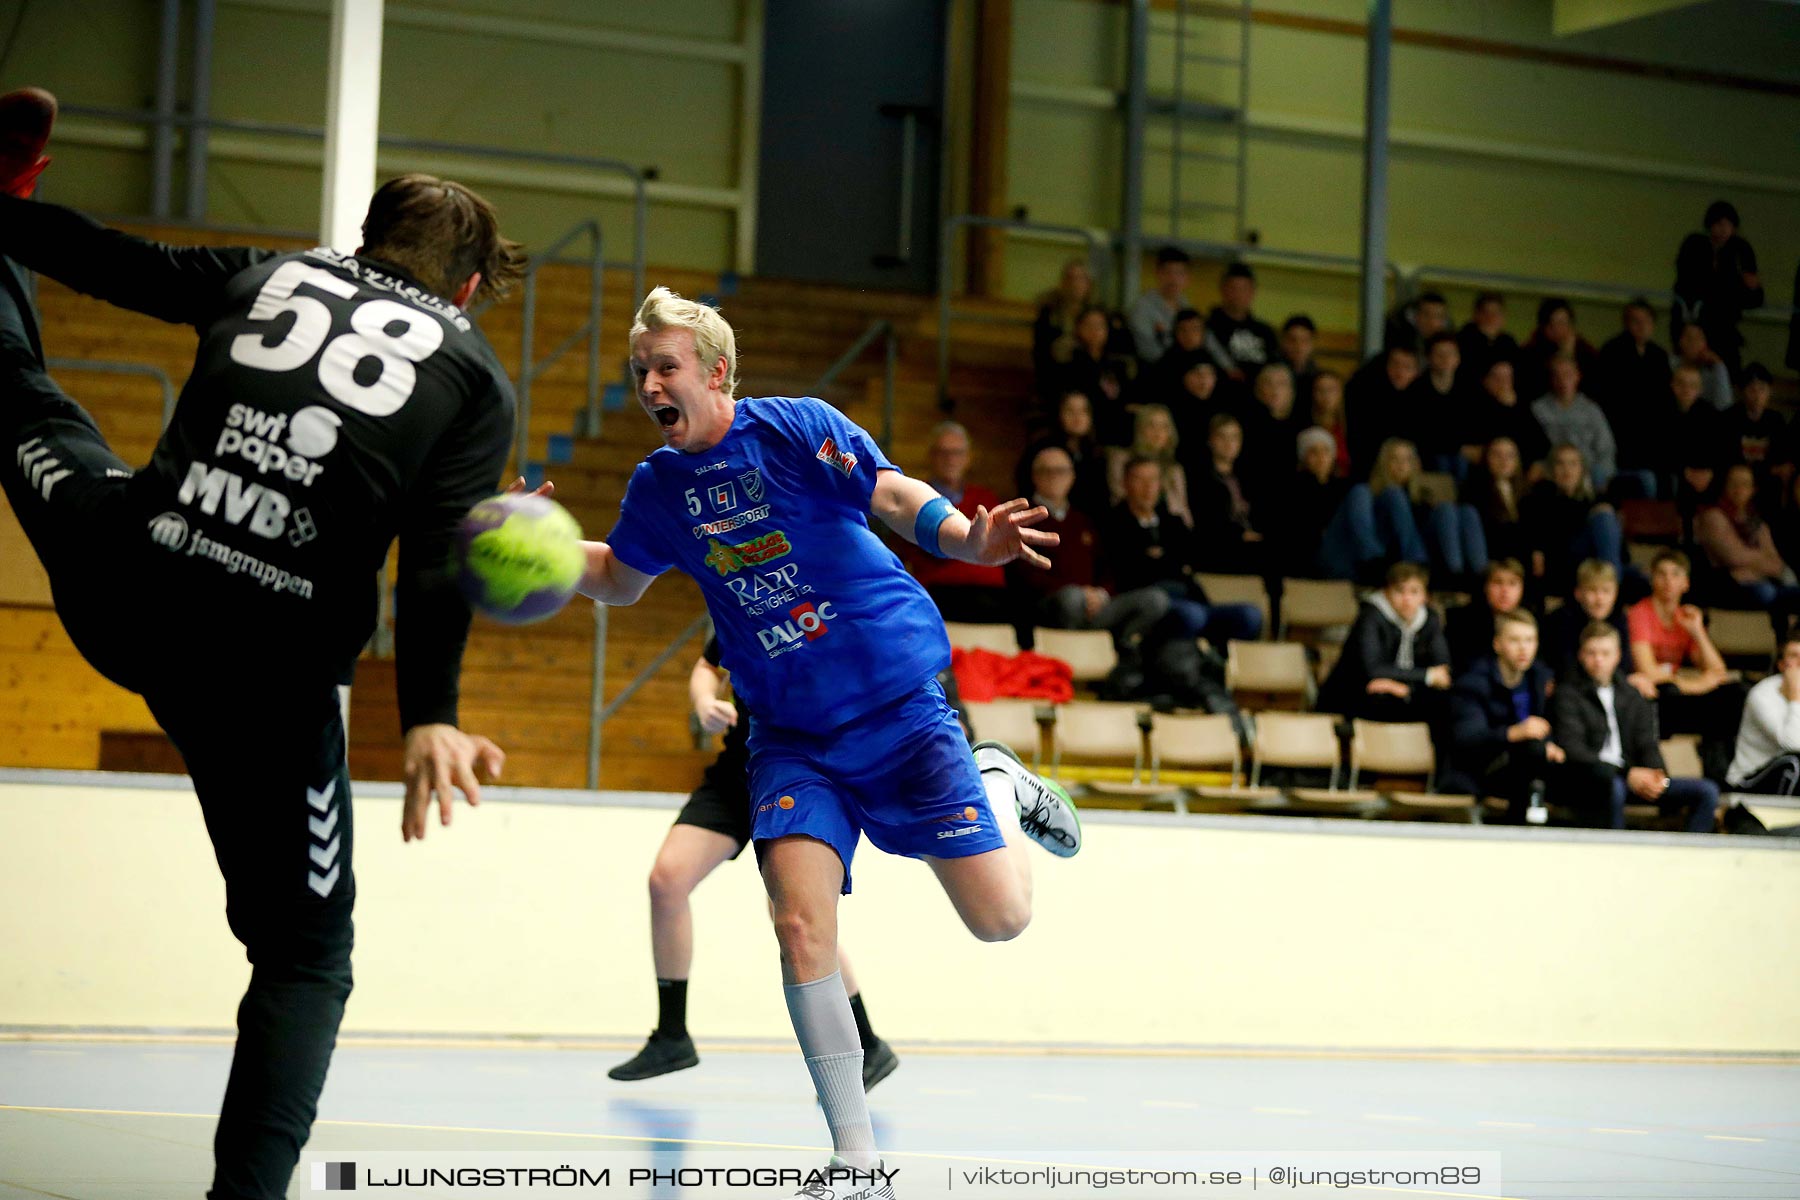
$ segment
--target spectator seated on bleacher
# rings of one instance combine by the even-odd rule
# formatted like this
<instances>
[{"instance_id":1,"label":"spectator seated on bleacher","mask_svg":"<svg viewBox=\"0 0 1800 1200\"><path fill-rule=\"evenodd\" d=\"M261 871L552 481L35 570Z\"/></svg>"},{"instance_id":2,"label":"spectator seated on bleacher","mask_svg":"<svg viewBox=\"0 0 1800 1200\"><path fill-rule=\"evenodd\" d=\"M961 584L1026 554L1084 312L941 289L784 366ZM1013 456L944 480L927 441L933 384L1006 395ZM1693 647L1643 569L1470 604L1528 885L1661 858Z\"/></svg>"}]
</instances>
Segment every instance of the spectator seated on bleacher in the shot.
<instances>
[{"instance_id":1,"label":"spectator seated on bleacher","mask_svg":"<svg viewBox=\"0 0 1800 1200\"><path fill-rule=\"evenodd\" d=\"M1481 379L1481 393L1472 400L1470 435L1477 441L1465 446L1464 453L1469 456L1472 446L1480 450L1497 438L1507 438L1516 446L1529 482L1540 478L1544 471L1542 460L1549 450L1549 442L1529 405L1522 400L1514 385L1514 367L1511 361L1502 359L1490 364Z\"/></svg>"},{"instance_id":2,"label":"spectator seated on bleacher","mask_svg":"<svg viewBox=\"0 0 1800 1200\"><path fill-rule=\"evenodd\" d=\"M1483 450L1481 460L1471 467L1460 488L1461 501L1473 509L1481 523L1490 558L1529 561L1532 549L1530 533L1524 522L1524 506L1528 491L1526 477L1517 447L1509 437L1495 437Z\"/></svg>"},{"instance_id":3,"label":"spectator seated on bleacher","mask_svg":"<svg viewBox=\"0 0 1800 1200\"><path fill-rule=\"evenodd\" d=\"M1184 385L1183 377L1196 362L1212 363L1205 349L1205 329L1203 315L1193 308L1183 308L1174 316L1174 331L1171 344L1154 363L1140 365L1138 384L1140 398L1145 402L1162 403L1174 408ZM1213 377L1216 383L1216 366Z\"/></svg>"},{"instance_id":4,"label":"spectator seated on bleacher","mask_svg":"<svg viewBox=\"0 0 1800 1200\"><path fill-rule=\"evenodd\" d=\"M1553 672L1538 659L1539 629L1530 612L1516 607L1499 613L1492 622L1487 652L1457 676L1451 694L1450 773L1441 790L1498 797L1507 800L1509 820L1522 824L1534 784L1547 780L1551 767L1563 761L1563 752L1552 740L1548 712Z\"/></svg>"},{"instance_id":5,"label":"spectator seated on bleacher","mask_svg":"<svg viewBox=\"0 0 1800 1200\"><path fill-rule=\"evenodd\" d=\"M1657 715L1662 734L1691 733L1701 736L1701 754L1709 778L1721 779L1729 760L1744 701L1744 687L1735 680L1708 634L1701 609L1682 602L1691 585L1688 556L1676 550L1664 550L1651 559L1651 594L1627 611L1632 671L1646 675L1657 686Z\"/></svg>"},{"instance_id":6,"label":"spectator seated on bleacher","mask_svg":"<svg viewBox=\"0 0 1800 1200\"><path fill-rule=\"evenodd\" d=\"M1795 474L1794 447L1790 444L1788 423L1782 415L1770 409L1772 378L1768 369L1760 363L1751 363L1744 368L1740 403L1727 412L1722 422L1723 462L1744 462L1755 471L1758 499L1766 511L1772 511L1779 504L1782 490Z\"/></svg>"},{"instance_id":7,"label":"spectator seated on bleacher","mask_svg":"<svg viewBox=\"0 0 1800 1200\"><path fill-rule=\"evenodd\" d=\"M1552 447L1571 445L1580 451L1594 494L1604 494L1617 473L1616 444L1610 426L1602 409L1580 391L1581 374L1573 355L1559 355L1549 363L1549 390L1532 404L1532 412ZM1633 479L1628 494L1641 497L1644 493L1641 479Z\"/></svg>"},{"instance_id":8,"label":"spectator seated on bleacher","mask_svg":"<svg viewBox=\"0 0 1800 1200\"><path fill-rule=\"evenodd\" d=\"M1253 641L1260 637L1262 626L1261 610L1250 604L1211 604L1193 577L1196 537L1187 524L1174 516L1163 501L1161 465L1152 459L1135 458L1125 467L1125 495L1100 528L1105 578L1115 593L1123 595L1147 588L1161 589L1169 598L1171 614L1183 638L1205 637L1221 650L1229 639Z\"/></svg>"},{"instance_id":9,"label":"spectator seated on bleacher","mask_svg":"<svg viewBox=\"0 0 1800 1200\"><path fill-rule=\"evenodd\" d=\"M1779 554L1769 524L1763 519L1756 502L1756 480L1752 468L1742 462L1727 468L1715 502L1702 508L1695 519L1694 538L1714 569L1710 598L1718 607L1769 611L1775 630L1784 630L1800 609L1800 581Z\"/></svg>"},{"instance_id":10,"label":"spectator seated on bleacher","mask_svg":"<svg viewBox=\"0 0 1800 1200\"><path fill-rule=\"evenodd\" d=\"M1062 397L1073 391L1081 392L1090 402L1097 435L1102 445L1122 445L1129 438L1131 415L1129 407L1135 400L1132 391L1137 371L1135 359L1122 349L1111 316L1103 307L1090 306L1079 315L1072 344L1058 351L1056 370L1051 374L1052 395Z\"/></svg>"},{"instance_id":11,"label":"spectator seated on bleacher","mask_svg":"<svg viewBox=\"0 0 1800 1200\"><path fill-rule=\"evenodd\" d=\"M1488 563L1484 576L1482 590L1468 603L1449 610L1445 618L1445 629L1453 677L1459 677L1482 659L1493 654L1497 617L1522 610L1525 593L1525 579L1523 565L1517 559L1497 559ZM1538 642L1535 620L1532 627L1534 653Z\"/></svg>"},{"instance_id":12,"label":"spectator seated on bleacher","mask_svg":"<svg viewBox=\"0 0 1800 1200\"><path fill-rule=\"evenodd\" d=\"M1615 508L1598 499L1581 450L1570 444L1560 444L1550 454L1548 477L1536 484L1521 506L1522 520L1531 549L1532 576L1542 595L1566 596L1572 588L1575 565L1595 557L1613 563L1616 572L1623 570L1623 533Z\"/></svg>"},{"instance_id":13,"label":"spectator seated on bleacher","mask_svg":"<svg viewBox=\"0 0 1800 1200\"><path fill-rule=\"evenodd\" d=\"M1740 224L1737 211L1729 201L1719 200L1710 204L1704 216L1705 233L1689 233L1681 243L1676 259L1675 302L1671 315L1671 337L1678 342L1686 324L1694 323L1701 327L1729 370L1735 375L1742 341L1738 327L1743 311L1762 306L1765 296L1753 248L1738 232Z\"/></svg>"},{"instance_id":14,"label":"spectator seated on bleacher","mask_svg":"<svg viewBox=\"0 0 1800 1200\"><path fill-rule=\"evenodd\" d=\"M1097 301L1091 270L1086 260L1077 258L1067 261L1063 266L1057 287L1040 296L1038 312L1033 327L1033 367L1040 389L1047 385L1056 368L1059 349L1065 362L1073 343L1076 322L1080 314Z\"/></svg>"},{"instance_id":15,"label":"spectator seated on bleacher","mask_svg":"<svg viewBox=\"0 0 1800 1200\"><path fill-rule=\"evenodd\" d=\"M1252 310L1257 288L1254 272L1248 264L1233 262L1224 269L1220 283L1220 303L1211 310L1206 319L1207 348L1220 370L1242 395L1247 394L1250 382L1261 365L1279 360L1279 344L1273 329L1255 316Z\"/></svg>"},{"instance_id":16,"label":"spectator seated on bleacher","mask_svg":"<svg viewBox=\"0 0 1800 1200\"><path fill-rule=\"evenodd\" d=\"M1169 410L1161 404L1147 404L1140 407L1136 415L1134 436L1129 450L1108 449L1106 453L1110 503L1114 507L1125 498L1125 468L1130 461L1144 460L1155 463L1159 467L1162 500L1171 514L1191 528L1193 524L1187 472L1178 458L1179 439L1176 427Z\"/></svg>"},{"instance_id":17,"label":"spectator seated on bleacher","mask_svg":"<svg viewBox=\"0 0 1800 1200\"><path fill-rule=\"evenodd\" d=\"M1306 427L1296 409L1296 395L1292 371L1284 361L1264 365L1256 374L1253 385L1254 401L1244 423L1245 442L1244 467L1252 489L1265 498L1273 482L1284 478L1296 458L1296 442L1299 432Z\"/></svg>"},{"instance_id":18,"label":"spectator seated on bleacher","mask_svg":"<svg viewBox=\"0 0 1800 1200\"><path fill-rule=\"evenodd\" d=\"M1293 378L1295 395L1303 400L1311 395L1312 383L1320 369L1314 359L1317 335L1316 323L1305 313L1297 313L1289 316L1284 322L1279 335L1280 361L1285 362ZM1306 418L1308 413L1302 403L1301 417Z\"/></svg>"},{"instance_id":19,"label":"spectator seated on bleacher","mask_svg":"<svg viewBox=\"0 0 1800 1200\"><path fill-rule=\"evenodd\" d=\"M1263 505L1270 534L1265 565L1272 577L1318 578L1325 574L1320 551L1326 532L1342 506L1349 489L1348 481L1339 474L1338 442L1324 429L1314 426L1302 431L1297 440L1297 469L1274 477Z\"/></svg>"},{"instance_id":20,"label":"spectator seated on bleacher","mask_svg":"<svg viewBox=\"0 0 1800 1200\"><path fill-rule=\"evenodd\" d=\"M1639 297L1626 304L1621 313L1622 331L1600 347L1595 374L1588 382L1590 393L1606 413L1618 441L1621 465L1641 466L1627 457L1627 440L1636 422L1654 404L1667 395L1671 366L1667 349L1654 341L1655 312L1647 300Z\"/></svg>"},{"instance_id":21,"label":"spectator seated on bleacher","mask_svg":"<svg viewBox=\"0 0 1800 1200\"><path fill-rule=\"evenodd\" d=\"M1053 446L1064 451L1074 466L1076 478L1069 494L1072 505L1092 520L1097 520L1108 510L1109 502L1105 455L1094 434L1091 403L1083 392L1071 391L1061 396L1057 412L1057 424L1050 434L1030 444L1018 462L1015 472L1017 495L1030 496L1033 490L1032 466L1041 450Z\"/></svg>"},{"instance_id":22,"label":"spectator seated on bleacher","mask_svg":"<svg viewBox=\"0 0 1800 1200\"><path fill-rule=\"evenodd\" d=\"M1100 552L1094 524L1069 502L1075 471L1067 453L1056 446L1039 451L1032 465L1032 501L1049 509L1049 516L1034 528L1060 535L1060 540L1048 570L1016 562L1009 567L1009 580L1029 604L1020 628L1021 645L1029 639L1032 626L1085 630L1103 629L1111 633L1121 658L1137 654L1146 634L1169 612L1168 594L1157 588L1147 587L1116 595L1100 582Z\"/></svg>"},{"instance_id":23,"label":"spectator seated on bleacher","mask_svg":"<svg viewBox=\"0 0 1800 1200\"><path fill-rule=\"evenodd\" d=\"M1412 346L1394 345L1367 361L1354 373L1345 388L1345 405L1353 479L1367 479L1374 469L1376 456L1387 441L1396 438L1410 439L1422 422L1414 407L1410 390L1419 373L1419 353Z\"/></svg>"},{"instance_id":24,"label":"spectator seated on bleacher","mask_svg":"<svg viewBox=\"0 0 1800 1200\"><path fill-rule=\"evenodd\" d=\"M1551 738L1563 751L1566 762L1551 776L1550 799L1575 810L1587 823L1615 829L1625 828L1625 807L1631 802L1657 805L1666 816L1686 811L1689 832L1711 831L1719 797L1716 785L1705 779L1670 779L1660 752L1656 709L1629 684L1620 670L1620 645L1615 627L1597 621L1583 630L1577 668L1558 681L1550 702Z\"/></svg>"},{"instance_id":25,"label":"spectator seated on bleacher","mask_svg":"<svg viewBox=\"0 0 1800 1200\"><path fill-rule=\"evenodd\" d=\"M1462 454L1463 446L1472 444L1477 435L1475 425L1476 405L1459 373L1460 353L1454 334L1441 330L1425 342L1424 369L1413 384L1410 406L1421 422L1414 434L1424 464L1429 471L1448 473L1461 482L1471 461Z\"/></svg>"},{"instance_id":26,"label":"spectator seated on bleacher","mask_svg":"<svg viewBox=\"0 0 1800 1200\"><path fill-rule=\"evenodd\" d=\"M1731 377L1724 361L1708 344L1706 332L1698 325L1688 325L1681 331L1671 358L1672 367L1691 367L1701 379L1703 400L1710 408L1721 412L1731 407L1733 401Z\"/></svg>"},{"instance_id":27,"label":"spectator seated on bleacher","mask_svg":"<svg viewBox=\"0 0 1800 1200\"><path fill-rule=\"evenodd\" d=\"M1800 626L1787 632L1780 642L1776 673L1756 683L1749 690L1726 783L1729 791L1782 796L1800 795Z\"/></svg>"},{"instance_id":28,"label":"spectator seated on bleacher","mask_svg":"<svg viewBox=\"0 0 1800 1200\"><path fill-rule=\"evenodd\" d=\"M1435 565L1447 580L1459 581L1484 568L1489 557L1478 513L1470 506L1458 503L1454 496L1432 496L1423 486L1416 450L1410 441L1394 437L1380 447L1367 483L1351 487L1321 546L1328 578L1362 579L1382 564L1397 561Z\"/></svg>"},{"instance_id":29,"label":"spectator seated on bleacher","mask_svg":"<svg viewBox=\"0 0 1800 1200\"><path fill-rule=\"evenodd\" d=\"M1013 618L1007 595L1004 569L929 555L904 541L901 551L908 567L926 591L946 621L978 623L1010 623ZM1001 500L991 489L966 481L971 458L971 441L967 430L957 422L944 422L934 428L928 450L929 470L926 481L966 516L974 519L978 506L992 510Z\"/></svg>"},{"instance_id":30,"label":"spectator seated on bleacher","mask_svg":"<svg viewBox=\"0 0 1800 1200\"><path fill-rule=\"evenodd\" d=\"M1192 505L1198 542L1196 565L1209 572L1260 575L1264 558L1264 540L1248 483L1238 470L1245 439L1239 419L1223 412L1212 419L1207 439L1208 459L1199 466L1192 481Z\"/></svg>"},{"instance_id":31,"label":"spectator seated on bleacher","mask_svg":"<svg viewBox=\"0 0 1800 1200\"><path fill-rule=\"evenodd\" d=\"M1531 397L1543 395L1550 388L1550 364L1557 356L1568 355L1575 359L1581 378L1587 378L1594 374L1598 364L1598 351L1577 331L1572 306L1563 298L1551 297L1542 301L1538 307L1536 328L1521 347L1515 362L1517 387L1522 394Z\"/></svg>"},{"instance_id":32,"label":"spectator seated on bleacher","mask_svg":"<svg viewBox=\"0 0 1800 1200\"><path fill-rule=\"evenodd\" d=\"M1218 368L1204 351L1190 352L1176 348L1166 355L1161 365L1169 372L1167 378L1171 384L1144 398L1166 405L1174 419L1178 438L1190 460L1187 464L1191 475L1194 469L1192 457L1205 444L1211 419L1223 411L1241 416L1245 406L1229 403L1220 389Z\"/></svg>"},{"instance_id":33,"label":"spectator seated on bleacher","mask_svg":"<svg viewBox=\"0 0 1800 1200\"><path fill-rule=\"evenodd\" d=\"M1505 328L1506 312L1504 296L1497 292L1486 291L1478 294L1474 302L1471 319L1458 332L1457 337L1461 360L1461 373L1472 390L1481 387L1490 367L1497 361L1514 362L1520 349L1517 342Z\"/></svg>"},{"instance_id":34,"label":"spectator seated on bleacher","mask_svg":"<svg viewBox=\"0 0 1800 1200\"><path fill-rule=\"evenodd\" d=\"M1333 476L1347 479L1351 471L1350 451L1344 411L1344 386L1342 378L1334 371L1321 369L1313 375L1310 388L1304 394L1308 401L1304 414L1307 426L1321 429L1333 439Z\"/></svg>"},{"instance_id":35,"label":"spectator seated on bleacher","mask_svg":"<svg viewBox=\"0 0 1800 1200\"><path fill-rule=\"evenodd\" d=\"M1619 603L1620 593L1619 572L1612 562L1600 559L1588 559L1576 568L1573 598L1548 615L1540 624L1540 655L1557 678L1576 668L1582 632L1590 623L1603 622L1613 625L1619 632L1622 647L1626 647L1625 660L1629 683L1649 700L1656 696L1655 680L1635 671L1635 661L1629 654L1629 633L1625 607Z\"/></svg>"},{"instance_id":36,"label":"spectator seated on bleacher","mask_svg":"<svg viewBox=\"0 0 1800 1200\"><path fill-rule=\"evenodd\" d=\"M1435 743L1442 745L1448 717L1447 690L1451 683L1448 649L1439 619L1427 602L1428 572L1421 566L1401 561L1388 569L1385 587L1362 602L1339 659L1319 691L1317 710L1388 722L1425 722L1432 727Z\"/></svg>"},{"instance_id":37,"label":"spectator seated on bleacher","mask_svg":"<svg viewBox=\"0 0 1800 1200\"><path fill-rule=\"evenodd\" d=\"M1439 332L1448 332L1450 323L1447 302L1441 293L1428 291L1392 310L1384 322L1383 346L1405 345L1421 352Z\"/></svg>"},{"instance_id":38,"label":"spectator seated on bleacher","mask_svg":"<svg viewBox=\"0 0 1800 1200\"><path fill-rule=\"evenodd\" d=\"M1127 321L1137 359L1145 366L1159 361L1174 343L1176 316L1188 306L1185 294L1189 280L1190 257L1178 247L1165 247L1158 252L1155 272L1156 286L1137 297L1128 310Z\"/></svg>"}]
</instances>

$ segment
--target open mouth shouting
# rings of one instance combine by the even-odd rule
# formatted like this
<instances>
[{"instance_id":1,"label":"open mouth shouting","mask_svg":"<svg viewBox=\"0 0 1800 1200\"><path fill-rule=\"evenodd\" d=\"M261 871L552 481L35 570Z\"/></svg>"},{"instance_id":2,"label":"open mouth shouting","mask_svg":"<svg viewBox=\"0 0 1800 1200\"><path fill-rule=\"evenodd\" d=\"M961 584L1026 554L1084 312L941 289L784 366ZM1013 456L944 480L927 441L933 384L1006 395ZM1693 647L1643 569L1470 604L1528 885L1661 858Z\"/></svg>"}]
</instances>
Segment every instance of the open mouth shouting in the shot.
<instances>
[{"instance_id":1,"label":"open mouth shouting","mask_svg":"<svg viewBox=\"0 0 1800 1200\"><path fill-rule=\"evenodd\" d=\"M664 405L656 405L651 407L650 414L662 428L669 429L676 425L680 418L679 411L672 406Z\"/></svg>"}]
</instances>

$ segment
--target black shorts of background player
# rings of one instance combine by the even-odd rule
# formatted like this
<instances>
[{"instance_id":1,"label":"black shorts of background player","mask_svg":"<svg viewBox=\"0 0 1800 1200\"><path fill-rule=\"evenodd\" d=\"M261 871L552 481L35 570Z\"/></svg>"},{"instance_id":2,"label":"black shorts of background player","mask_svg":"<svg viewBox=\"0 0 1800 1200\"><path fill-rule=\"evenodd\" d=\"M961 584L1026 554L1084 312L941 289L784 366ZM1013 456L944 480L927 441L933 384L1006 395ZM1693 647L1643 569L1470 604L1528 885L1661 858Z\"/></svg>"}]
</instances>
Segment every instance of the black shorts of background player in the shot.
<instances>
[{"instance_id":1,"label":"black shorts of background player","mask_svg":"<svg viewBox=\"0 0 1800 1200\"><path fill-rule=\"evenodd\" d=\"M660 848L649 877L653 955L658 995L658 1023L638 1055L608 1071L613 1080L641 1080L696 1066L700 1060L686 1025L686 998L693 951L693 930L689 896L720 865L737 857L752 837L746 742L749 722L723 694L727 681L720 668L720 648L716 637L710 639L689 676L690 699L702 729L708 734L724 734L723 748L681 810ZM874 1033L847 956L840 950L839 961L864 1054L863 1080L866 1091L895 1071L899 1060L890 1045Z\"/></svg>"}]
</instances>

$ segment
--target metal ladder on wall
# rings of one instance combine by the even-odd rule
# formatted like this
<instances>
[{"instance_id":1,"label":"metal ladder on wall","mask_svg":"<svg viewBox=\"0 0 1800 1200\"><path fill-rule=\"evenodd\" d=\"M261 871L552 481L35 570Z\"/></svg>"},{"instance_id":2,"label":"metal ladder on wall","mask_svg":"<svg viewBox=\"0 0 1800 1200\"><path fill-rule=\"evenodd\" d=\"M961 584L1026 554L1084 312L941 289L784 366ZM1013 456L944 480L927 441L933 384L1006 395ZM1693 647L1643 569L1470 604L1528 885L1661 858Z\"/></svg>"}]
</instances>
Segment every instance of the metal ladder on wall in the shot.
<instances>
[{"instance_id":1,"label":"metal ladder on wall","mask_svg":"<svg viewBox=\"0 0 1800 1200\"><path fill-rule=\"evenodd\" d=\"M1247 241L1247 173L1251 0L1231 4L1208 0L1175 0L1172 25L1152 21L1150 35L1172 43L1170 50L1172 89L1168 96L1150 98L1146 115L1166 122L1169 133L1169 200L1167 234L1172 240L1193 239L1238 243ZM1220 198L1220 189L1208 188L1202 196L1194 197L1188 167L1202 163L1220 167L1219 176L1230 173L1231 199ZM1232 150L1220 150L1221 134L1231 137ZM1219 97L1235 92L1235 102L1225 104ZM1226 218L1231 222L1228 230L1217 227Z\"/></svg>"}]
</instances>

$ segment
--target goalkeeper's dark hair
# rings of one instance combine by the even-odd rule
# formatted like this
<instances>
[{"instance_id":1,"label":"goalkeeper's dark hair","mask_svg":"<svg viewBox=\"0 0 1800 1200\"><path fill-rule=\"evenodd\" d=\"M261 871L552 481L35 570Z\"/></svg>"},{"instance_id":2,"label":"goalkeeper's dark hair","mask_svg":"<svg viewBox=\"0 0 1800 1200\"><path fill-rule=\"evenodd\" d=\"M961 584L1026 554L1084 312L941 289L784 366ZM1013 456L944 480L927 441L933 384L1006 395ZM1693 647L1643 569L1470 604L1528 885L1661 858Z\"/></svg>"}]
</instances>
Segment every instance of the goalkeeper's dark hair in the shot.
<instances>
[{"instance_id":1,"label":"goalkeeper's dark hair","mask_svg":"<svg viewBox=\"0 0 1800 1200\"><path fill-rule=\"evenodd\" d=\"M363 243L359 253L403 268L431 291L448 301L470 275L479 272L482 279L471 300L499 299L507 295L523 276L527 260L521 245L500 235L496 211L489 202L462 184L414 172L386 182L373 195L362 227Z\"/></svg>"}]
</instances>

